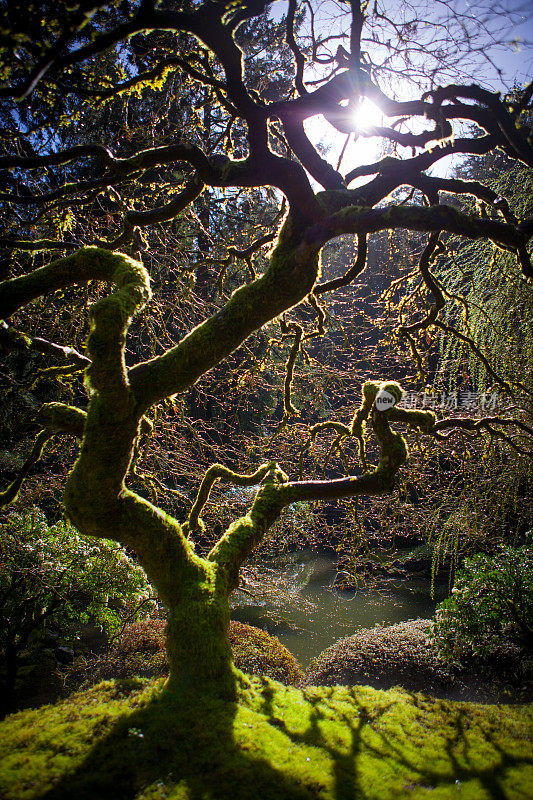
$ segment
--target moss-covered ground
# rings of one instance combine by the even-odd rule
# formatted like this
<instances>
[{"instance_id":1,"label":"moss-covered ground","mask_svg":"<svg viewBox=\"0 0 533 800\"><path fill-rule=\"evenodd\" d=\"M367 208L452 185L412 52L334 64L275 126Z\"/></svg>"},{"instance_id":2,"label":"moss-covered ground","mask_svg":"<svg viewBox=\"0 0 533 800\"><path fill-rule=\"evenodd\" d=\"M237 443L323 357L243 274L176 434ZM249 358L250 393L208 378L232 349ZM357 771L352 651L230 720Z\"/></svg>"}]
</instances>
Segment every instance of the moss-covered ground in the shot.
<instances>
[{"instance_id":1,"label":"moss-covered ground","mask_svg":"<svg viewBox=\"0 0 533 800\"><path fill-rule=\"evenodd\" d=\"M105 682L55 705L16 714L0 722L0 797L6 800L28 798L122 799L255 800L290 800L298 798L319 798L384 800L400 798L448 798L472 800L533 797L533 707L487 706L439 701L398 690L381 691L365 687L290 688L267 678L243 678L239 682L237 703L202 696L184 703L164 690L162 681L150 682L138 680Z\"/></svg>"}]
</instances>

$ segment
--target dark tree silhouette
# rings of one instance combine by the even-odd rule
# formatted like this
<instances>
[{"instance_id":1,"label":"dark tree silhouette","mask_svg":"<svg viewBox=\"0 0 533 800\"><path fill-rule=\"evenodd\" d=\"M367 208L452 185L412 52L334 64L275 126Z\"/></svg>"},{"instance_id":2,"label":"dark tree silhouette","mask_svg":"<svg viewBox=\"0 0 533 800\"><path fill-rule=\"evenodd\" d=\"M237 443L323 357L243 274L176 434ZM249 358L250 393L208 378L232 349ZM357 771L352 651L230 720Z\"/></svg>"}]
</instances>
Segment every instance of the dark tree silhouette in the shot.
<instances>
[{"instance_id":1,"label":"dark tree silhouette","mask_svg":"<svg viewBox=\"0 0 533 800\"><path fill-rule=\"evenodd\" d=\"M532 86L506 99L477 84L435 84L437 74L461 76L462 64L455 15L433 27L433 44L407 6L400 20L353 2L343 31L340 5L330 37L313 23L298 33L296 1L289 0L282 51L294 59L293 82L286 82L273 57L271 74L258 75L251 67L260 54L238 36L240 28L266 11L264 0L228 4L212 1L187 4L143 0L110 8L106 4L49 6L47 27L40 26L41 8L29 14L35 40L22 36L29 21L11 10L12 35L4 42L6 57L2 89L4 132L18 130L0 161L4 174L1 195L9 225L0 245L12 254L13 276L0 283L0 318L16 320L2 329L4 347L56 354L74 367L85 368L88 407L46 403L37 415L41 430L24 469L2 496L4 506L14 500L25 475L53 434L71 434L80 441L79 456L67 479L63 500L68 517L83 535L113 539L134 550L168 610L167 641L171 691L205 690L232 697L236 686L228 639L228 596L237 585L240 566L284 508L291 503L390 493L407 454L406 440L393 426L402 425L441 438L457 427L476 435L485 429L521 448L531 431L520 418L438 419L432 411L401 408L402 389L395 380L365 381L360 406L346 423L323 421L310 430L310 441L325 430L359 442L360 473L332 480L291 480L273 460L246 475L216 463L208 469L186 523L182 524L126 487L151 407L187 389L241 345L255 331L309 299L316 313L318 333L327 296L357 280L366 266L367 236L382 230L403 229L429 235L418 268L430 300L427 312L401 330L417 357L417 336L439 321L447 300L430 267L447 234L487 241L516 255L524 281L533 278L528 246L533 230L533 219L517 220L505 199L480 182L440 178L428 170L450 154L485 154L499 147L508 157L533 166L532 140L520 123L531 102ZM230 255L250 261L261 248L272 246L259 275L251 269L223 306L187 332L173 347L132 365L126 364L127 329L151 299L151 276L142 263L152 225L172 224L207 190L216 198L240 192L257 204L266 203L267 190L285 198L286 211L278 230L264 232ZM59 123L52 136L42 135L57 119L84 120L83 111L135 93L164 91L168 80L175 81L176 93L205 111L195 118L184 109L179 131L167 125L161 138L137 148L128 123L128 102L122 121L113 119L116 152L94 130L86 143L62 145L66 136ZM379 106L391 123L365 132L410 149L409 157L387 156L372 164L355 165L344 174L331 166L307 136L303 122L321 113L339 132L355 131L354 111L365 97ZM19 331L37 298L61 291L68 308L68 288L104 281L107 292L91 305L87 355ZM218 479L258 489L246 515L234 520L205 558L195 554L193 539L212 486ZM342 278L320 280L321 248L341 234L356 235L359 255ZM284 390L285 422L294 414L290 383L300 345L314 333L296 319L283 321L285 334L293 337ZM63 237L39 238L48 214L71 207L77 222ZM388 78L399 71L403 59L405 74L420 87L416 99L395 99ZM474 196L485 205L483 213L467 213L441 202L441 194ZM369 423L380 447L377 466L368 463L365 428ZM97 200L111 191L115 202L104 214ZM121 231L109 237L105 231L121 217ZM385 391L393 401L387 408L375 400ZM420 88L425 58L428 65L429 84ZM41 259L39 267L28 270L29 253ZM468 33L466 53L476 53L473 35ZM157 185L171 170L175 184ZM423 129L408 127L415 118L424 119ZM329 69L327 76L307 70L312 66ZM207 97L209 104L209 131L204 129ZM69 252L64 258L51 258L53 250Z\"/></svg>"}]
</instances>

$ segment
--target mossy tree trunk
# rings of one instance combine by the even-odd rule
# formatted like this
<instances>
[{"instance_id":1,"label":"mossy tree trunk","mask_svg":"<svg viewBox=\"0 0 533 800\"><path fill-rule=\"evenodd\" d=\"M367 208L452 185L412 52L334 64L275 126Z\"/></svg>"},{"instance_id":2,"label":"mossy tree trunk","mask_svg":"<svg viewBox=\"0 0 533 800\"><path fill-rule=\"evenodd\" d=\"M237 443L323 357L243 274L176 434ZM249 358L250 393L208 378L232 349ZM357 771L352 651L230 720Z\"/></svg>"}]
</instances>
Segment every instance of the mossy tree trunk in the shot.
<instances>
[{"instance_id":1,"label":"mossy tree trunk","mask_svg":"<svg viewBox=\"0 0 533 800\"><path fill-rule=\"evenodd\" d=\"M61 203L81 196L78 232L100 230L91 215L99 191L135 184L134 204L121 198L123 230L116 240L102 242L107 249L87 247L32 272L0 283L0 319L4 320L36 298L93 280L106 281L115 290L92 306L86 376L90 396L87 411L51 403L38 414L42 432L22 473L0 497L0 507L15 499L23 476L38 457L47 439L57 431L75 434L81 441L80 455L68 478L63 501L69 517L82 534L113 539L134 550L168 610L169 689L184 694L195 689L233 696L234 682L228 638L228 596L237 585L240 565L286 505L303 500L318 500L391 492L395 474L408 456L405 441L390 425L400 422L437 435L446 428L460 427L477 435L483 426L494 436L508 439L501 426L512 423L529 436L533 431L520 420L437 420L431 412L376 408L376 395L382 388L400 400L401 388L393 382L366 382L361 403L350 424L323 421L310 430L310 441L321 430L333 430L339 438L354 436L360 444L362 475L331 481L290 481L275 462L264 465L251 475L239 475L221 465L213 465L207 472L185 526L126 488L144 415L152 405L190 388L198 379L236 349L249 335L314 293L316 297L351 282L366 266L366 236L376 231L404 229L432 234L420 264L421 281L434 301L426 318L402 329L418 355L412 335L434 324L446 301L428 266L443 231L474 239L486 238L516 255L525 280L533 279L529 242L533 233L533 220L513 217L505 200L481 184L426 174L444 156L464 153L483 155L498 146L509 156L533 166L533 145L518 121L532 100L529 87L517 107L480 87L449 85L404 102L390 99L374 81L373 72L361 50L363 7L351 2L350 54L338 55L331 76L304 87L304 56L295 43L294 8L287 18L286 40L295 58L295 82L278 102L267 101L249 81L243 53L234 36L242 23L266 11L266 0L235 4L198 3L183 11L169 10L148 1L112 9L112 20L98 23L87 43L75 43L79 20L50 46L48 32L63 31L63 20L56 19L39 46L8 63L1 97L22 101L46 80L43 97L74 98L77 105L87 95L102 98L156 86L169 65L118 84L115 72L86 69L83 64L130 37L164 31L195 38L200 47L171 60L182 82L198 82L217 109L217 138L199 146L206 133L200 127L186 142L189 127L168 144L168 130L149 147L119 158L106 145L86 143L43 155L32 132L25 148L18 139L12 153L1 157L1 166L14 171L4 183L3 201L8 206L39 209L37 214L17 214L15 227L32 225L28 239L1 240L15 252L63 250L73 242L34 238L34 224ZM237 289L222 308L162 355L126 369L124 354L129 323L150 298L149 275L139 262L113 251L118 247L143 248L141 227L172 221L197 199L206 185L220 193L274 187L286 198L288 210L264 274ZM427 119L431 126L422 133L400 132L396 123L375 129L385 140L413 148L412 157L387 157L374 164L360 165L343 175L322 157L306 136L304 121L321 114L347 133L357 130L353 111L364 97L376 102L391 119ZM205 559L195 555L191 537L215 479L260 486L248 514L233 522ZM358 236L358 259L343 277L320 284L319 253L326 243L347 232ZM439 202L439 192L469 194L492 207L489 214L465 213ZM381 450L378 466L370 470L365 462L363 427L371 423ZM97 163L102 171L96 181L63 180L62 166L75 162L74 175L84 175ZM237 120L247 141L244 158L232 158L231 130ZM53 191L40 190L31 170L51 168ZM476 124L474 135L453 137L455 120ZM171 169L173 193L161 204L164 187L154 175L169 175ZM10 348L32 347L29 337L10 336ZM422 192L428 207L405 198L405 189ZM290 375L288 369L284 410L290 409ZM144 194L151 211L136 210ZM367 177L365 184L349 190L352 180ZM23 119L22 106L14 106L13 119ZM280 91L278 70L274 70L275 94ZM309 175L325 189L315 193ZM400 25L399 49L406 46ZM23 45L14 37L13 52ZM218 125L228 126L220 139ZM249 252L265 244L260 238ZM75 353L78 364L87 358Z\"/></svg>"},{"instance_id":2,"label":"mossy tree trunk","mask_svg":"<svg viewBox=\"0 0 533 800\"><path fill-rule=\"evenodd\" d=\"M136 392L123 361L127 329L135 312L139 311L150 297L149 277L142 266L128 257L90 248L33 274L33 284L23 287L27 296L49 284L55 287L59 280L73 282L75 266L88 277L105 277L116 290L92 306L88 353L92 362L86 373L90 397L87 414L56 403L45 407L40 414L40 423L46 431L63 430L76 433L81 439L80 454L67 480L64 498L66 513L82 534L113 539L134 550L168 610L167 644L170 669L168 687L183 694L191 690L215 691L232 697L235 683L229 643L229 594L237 586L239 569L249 552L287 504L307 498L389 490L390 479L405 456L403 444L387 467L384 462L372 476L347 480L336 486L331 482L290 483L277 464L266 464L251 476L239 476L224 468L210 469L187 527L194 528L211 486L217 477L253 484L263 480L249 514L233 523L206 558L199 558L178 522L125 487L147 402L141 392ZM284 308L292 305L308 292L317 276L317 254L299 243L297 252L280 244L270 267L278 276L275 281L269 272L249 287L235 293L222 314L197 329L181 345L182 351L174 354L173 374L182 389L244 339L248 333ZM384 447L397 440L383 417L377 428ZM361 414L368 418L377 387L365 396ZM300 271L299 281L287 280L286 273ZM221 328L231 331L231 335L221 336Z\"/></svg>"},{"instance_id":3,"label":"mossy tree trunk","mask_svg":"<svg viewBox=\"0 0 533 800\"><path fill-rule=\"evenodd\" d=\"M167 645L170 668L169 689L182 695L205 690L232 698L236 687L228 637L229 617L228 597L237 585L240 566L285 506L295 502L391 492L395 474L408 456L404 438L390 428L390 422L400 421L430 432L437 429L434 413L393 408L380 412L374 404L379 389L386 389L400 400L401 388L393 382L365 383L361 405L349 426L330 423L340 435L354 435L363 446L363 426L370 420L381 448L378 466L360 476L328 481L290 481L276 463L264 464L253 475L239 475L218 464L208 470L186 526L191 533L200 522L201 511L214 481L221 477L240 484L260 484L249 513L233 522L205 559L197 556L180 523L125 487L144 416L152 404L192 386L196 380L240 345L250 333L303 300L313 289L319 275L319 252L325 242L348 230L360 234L397 224L414 229L461 230L471 237L490 235L505 244L521 235L505 224L474 221L452 209L432 216L432 209L363 209L354 204L356 192L331 191L314 198L304 217L301 212L288 214L264 275L235 291L223 309L190 332L176 347L149 361L127 370L124 356L127 331L132 319L150 298L149 275L140 263L127 256L96 248L84 248L73 255L54 261L30 274L0 283L0 316L6 317L33 299L66 286L98 279L116 287L90 309L91 328L87 346L91 363L85 372L90 396L87 412L56 403L43 407L38 419L47 436L57 431L73 433L81 439L80 454L68 478L64 496L65 509L73 524L85 535L113 539L134 550L168 611ZM6 503L14 498L17 487L4 493Z\"/></svg>"}]
</instances>

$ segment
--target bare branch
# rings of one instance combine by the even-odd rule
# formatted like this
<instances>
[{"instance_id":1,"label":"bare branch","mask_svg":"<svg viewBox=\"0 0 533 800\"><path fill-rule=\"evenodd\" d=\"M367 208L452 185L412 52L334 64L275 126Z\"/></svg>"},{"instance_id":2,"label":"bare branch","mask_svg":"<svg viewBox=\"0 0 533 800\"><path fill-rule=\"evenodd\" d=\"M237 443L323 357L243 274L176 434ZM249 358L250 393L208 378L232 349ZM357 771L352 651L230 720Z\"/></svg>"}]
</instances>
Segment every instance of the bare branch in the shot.
<instances>
[{"instance_id":1,"label":"bare branch","mask_svg":"<svg viewBox=\"0 0 533 800\"><path fill-rule=\"evenodd\" d=\"M318 296L322 294L350 284L363 272L367 264L367 235L358 235L358 248L356 260L354 264L343 276L318 284L314 290L314 294Z\"/></svg>"},{"instance_id":2,"label":"bare branch","mask_svg":"<svg viewBox=\"0 0 533 800\"><path fill-rule=\"evenodd\" d=\"M307 91L304 84L303 79L305 63L305 58L297 44L294 35L294 25L296 9L297 5L296 0L289 0L288 12L286 22L286 40L293 54L296 67L294 81L296 88L300 95L306 95Z\"/></svg>"},{"instance_id":3,"label":"bare branch","mask_svg":"<svg viewBox=\"0 0 533 800\"><path fill-rule=\"evenodd\" d=\"M4 491L0 492L0 508L3 508L15 501L25 478L34 464L38 461L46 444L53 434L46 430L39 432L32 449L22 468L17 476L12 482Z\"/></svg>"},{"instance_id":4,"label":"bare branch","mask_svg":"<svg viewBox=\"0 0 533 800\"><path fill-rule=\"evenodd\" d=\"M58 357L79 368L83 369L90 365L91 360L73 348L59 345L38 337L30 337L17 331L10 327L2 320L0 323L0 348L9 351L33 351L52 355Z\"/></svg>"}]
</instances>

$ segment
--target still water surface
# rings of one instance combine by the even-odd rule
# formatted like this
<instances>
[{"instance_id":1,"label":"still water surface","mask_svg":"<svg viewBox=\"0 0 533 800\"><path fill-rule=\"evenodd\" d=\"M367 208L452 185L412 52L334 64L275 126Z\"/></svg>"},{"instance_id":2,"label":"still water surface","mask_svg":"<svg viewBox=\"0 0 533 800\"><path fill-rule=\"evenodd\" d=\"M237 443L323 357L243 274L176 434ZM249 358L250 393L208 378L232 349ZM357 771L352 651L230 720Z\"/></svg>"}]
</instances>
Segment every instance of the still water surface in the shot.
<instances>
[{"instance_id":1,"label":"still water surface","mask_svg":"<svg viewBox=\"0 0 533 800\"><path fill-rule=\"evenodd\" d=\"M309 550L303 550L262 561L259 570L270 583L272 591L260 592L254 597L239 592L235 592L232 613L233 619L260 627L277 636L303 666L340 638L350 636L359 628L371 627L380 622L390 624L414 618L428 618L434 615L436 601L431 599L429 579L407 578L373 578L370 586L361 582L356 590L338 591L333 585L336 574L336 556Z\"/></svg>"}]
</instances>

